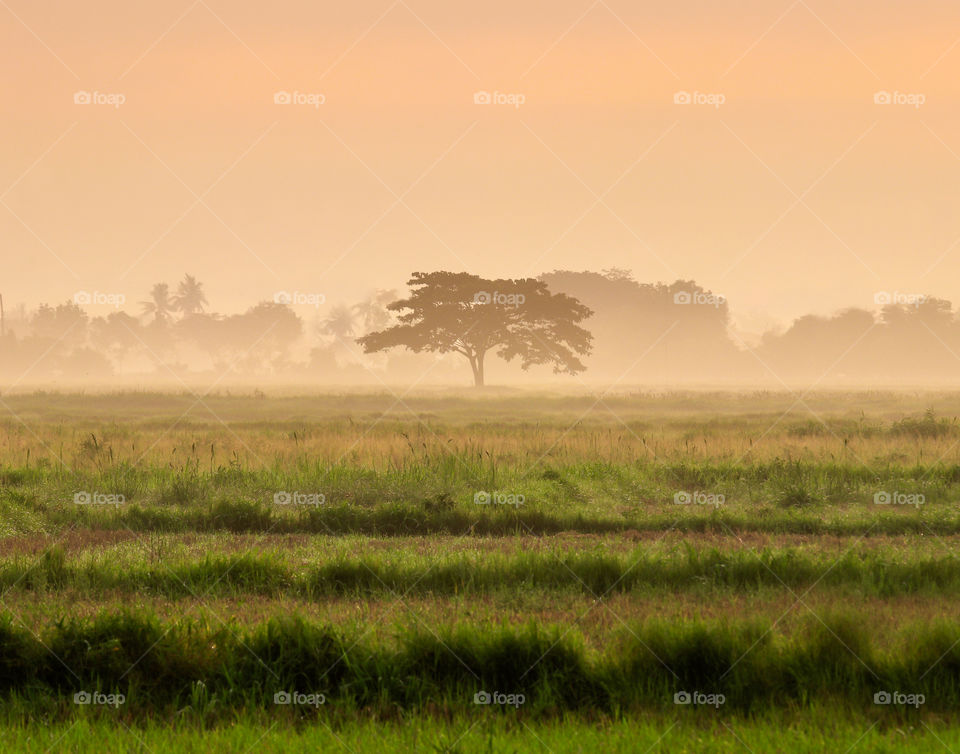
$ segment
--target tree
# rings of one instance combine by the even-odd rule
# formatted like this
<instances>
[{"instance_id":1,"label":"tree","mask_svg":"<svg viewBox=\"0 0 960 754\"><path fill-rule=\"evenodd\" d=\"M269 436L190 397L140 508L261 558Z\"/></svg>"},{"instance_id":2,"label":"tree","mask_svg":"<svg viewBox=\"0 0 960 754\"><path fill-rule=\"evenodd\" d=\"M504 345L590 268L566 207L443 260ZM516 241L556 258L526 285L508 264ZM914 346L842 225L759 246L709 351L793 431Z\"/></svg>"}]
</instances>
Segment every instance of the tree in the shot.
<instances>
[{"instance_id":1,"label":"tree","mask_svg":"<svg viewBox=\"0 0 960 754\"><path fill-rule=\"evenodd\" d=\"M323 320L318 329L320 333L331 336L338 342L355 335L355 320L354 311L351 307L341 304L333 306L327 318Z\"/></svg>"},{"instance_id":2,"label":"tree","mask_svg":"<svg viewBox=\"0 0 960 754\"><path fill-rule=\"evenodd\" d=\"M301 320L287 304L267 301L253 307L243 314L227 318L226 323L229 330L234 330L233 342L239 345L242 354L237 366L256 372L272 370L276 373L288 367L289 350L302 334L303 326Z\"/></svg>"},{"instance_id":3,"label":"tree","mask_svg":"<svg viewBox=\"0 0 960 754\"><path fill-rule=\"evenodd\" d=\"M177 310L185 315L198 314L202 312L207 304L202 284L191 275L187 274L178 286L177 292L173 299L173 303Z\"/></svg>"},{"instance_id":4,"label":"tree","mask_svg":"<svg viewBox=\"0 0 960 754\"><path fill-rule=\"evenodd\" d=\"M139 321L125 312L120 311L111 313L105 318L99 317L91 322L91 342L115 362L117 374L122 373L123 361L127 353L138 346L141 342L141 337L138 333L141 329Z\"/></svg>"},{"instance_id":5,"label":"tree","mask_svg":"<svg viewBox=\"0 0 960 754\"><path fill-rule=\"evenodd\" d=\"M340 352L343 359L350 360L355 356L352 351L353 347L351 342L356 334L357 318L354 308L341 303L332 307L328 316L317 324L316 331L322 336L327 336L332 339L332 353Z\"/></svg>"},{"instance_id":6,"label":"tree","mask_svg":"<svg viewBox=\"0 0 960 754\"><path fill-rule=\"evenodd\" d=\"M742 352L729 333L729 310L726 300L690 280L678 280L672 283L640 283L626 270L614 268L601 273L558 270L538 277L553 291L567 293L594 311L590 321L595 337L588 365L592 376L626 382L646 380L668 382L703 378L708 368L711 380L739 379L741 375L752 375L758 367L757 361Z\"/></svg>"},{"instance_id":7,"label":"tree","mask_svg":"<svg viewBox=\"0 0 960 754\"><path fill-rule=\"evenodd\" d=\"M352 307L362 322L364 333L385 327L390 321L390 313L387 309L387 305L397 296L396 291L380 289L363 301Z\"/></svg>"},{"instance_id":8,"label":"tree","mask_svg":"<svg viewBox=\"0 0 960 754\"><path fill-rule=\"evenodd\" d=\"M576 374L586 369L578 357L589 354L592 335L578 324L593 313L576 299L563 294L552 294L545 283L534 279L484 279L472 274L441 272L414 273L408 283L411 289L410 297L388 304L387 310L399 313L398 324L356 339L368 354L401 345L415 352L456 352L465 356L470 363L476 387L484 385L484 361L486 353L491 350L506 361L519 357L523 369L542 364L552 364L555 373Z\"/></svg>"},{"instance_id":9,"label":"tree","mask_svg":"<svg viewBox=\"0 0 960 754\"><path fill-rule=\"evenodd\" d=\"M75 302L69 301L54 307L42 303L32 317L30 323L32 334L37 337L52 341L51 347L60 350L68 350L72 347L79 347L85 340L87 336L88 316Z\"/></svg>"},{"instance_id":10,"label":"tree","mask_svg":"<svg viewBox=\"0 0 960 754\"><path fill-rule=\"evenodd\" d=\"M31 336L21 341L18 348L19 355L24 360L22 377L29 373L56 373L60 368L60 363L72 351L82 347L87 338L89 321L87 314L72 300L53 307L42 303L30 319Z\"/></svg>"},{"instance_id":11,"label":"tree","mask_svg":"<svg viewBox=\"0 0 960 754\"><path fill-rule=\"evenodd\" d=\"M170 294L168 284L164 283L157 283L152 288L150 294L150 300L141 302L142 311L144 316L153 316L153 324L158 325L167 324L173 313L177 308L173 299Z\"/></svg>"}]
</instances>

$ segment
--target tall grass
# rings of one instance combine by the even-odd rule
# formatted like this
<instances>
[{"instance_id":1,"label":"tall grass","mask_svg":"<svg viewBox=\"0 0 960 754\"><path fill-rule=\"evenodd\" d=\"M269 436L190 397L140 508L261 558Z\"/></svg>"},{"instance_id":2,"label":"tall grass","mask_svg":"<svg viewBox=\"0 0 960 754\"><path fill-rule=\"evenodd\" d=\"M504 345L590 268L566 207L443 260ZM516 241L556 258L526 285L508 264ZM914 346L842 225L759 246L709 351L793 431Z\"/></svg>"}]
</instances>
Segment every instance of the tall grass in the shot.
<instances>
[{"instance_id":1,"label":"tall grass","mask_svg":"<svg viewBox=\"0 0 960 754\"><path fill-rule=\"evenodd\" d=\"M938 557L923 557L879 551L848 551L839 555L787 549L739 550L726 552L689 547L679 552L647 552L643 547L628 556L595 552L548 552L501 554L457 554L423 557L411 552L342 556L312 566L286 562L277 554L208 555L199 560L165 557L161 563L148 562L147 556L117 564L109 555L69 561L60 549L47 550L39 560L19 558L0 563L0 588L39 591L74 589L91 596L115 591L171 597L252 595L293 596L310 600L342 595L377 596L422 594L469 595L565 590L596 596L654 590L674 592L709 587L748 593L763 587L800 588L813 585L843 588L864 597L888 597L909 594L960 595L960 560L951 554Z\"/></svg>"},{"instance_id":2,"label":"tall grass","mask_svg":"<svg viewBox=\"0 0 960 754\"><path fill-rule=\"evenodd\" d=\"M608 531L667 528L674 520L680 529L701 530L721 526L745 530L818 533L911 532L957 533L960 529L960 465L942 463L864 466L852 461L798 460L663 461L641 457L628 462L580 458L565 464L549 459L545 468L452 450L428 457L407 456L385 466L363 466L344 461L330 465L308 457L258 470L238 465L205 469L190 461L177 466L120 461L93 469L67 471L48 464L0 467L0 535L54 530L73 525L101 528L129 528L139 531L253 531L355 533L511 533L515 531ZM79 491L122 495L125 502L117 507L75 505L73 496ZM323 495L323 504L313 507L274 504L275 495L284 491ZM520 507L474 504L478 492L509 494L524 498ZM677 493L708 493L724 500L720 507L675 504ZM878 495L911 495L922 501L916 506L875 504Z\"/></svg>"},{"instance_id":3,"label":"tall grass","mask_svg":"<svg viewBox=\"0 0 960 754\"><path fill-rule=\"evenodd\" d=\"M956 645L957 624L907 627L895 650L879 650L868 626L850 615L829 616L788 637L759 622L652 622L629 626L612 636L607 652L588 653L575 631L533 625L519 629L475 624L407 629L391 642L371 641L363 631L347 631L294 618L276 619L250 629L183 622L167 624L139 613L104 613L91 620L69 620L49 626L37 637L8 616L0 620L0 692L49 699L84 690L116 691L127 695L126 715L170 713L190 703L198 689L222 711L271 706L275 692L323 693L330 708L407 709L471 708L477 691L524 694L523 712L552 715L566 710L671 710L678 691L724 694L724 707L757 711L779 706L830 701L870 709L875 691L924 694L923 710L951 711L960 705L960 647Z\"/></svg>"}]
</instances>

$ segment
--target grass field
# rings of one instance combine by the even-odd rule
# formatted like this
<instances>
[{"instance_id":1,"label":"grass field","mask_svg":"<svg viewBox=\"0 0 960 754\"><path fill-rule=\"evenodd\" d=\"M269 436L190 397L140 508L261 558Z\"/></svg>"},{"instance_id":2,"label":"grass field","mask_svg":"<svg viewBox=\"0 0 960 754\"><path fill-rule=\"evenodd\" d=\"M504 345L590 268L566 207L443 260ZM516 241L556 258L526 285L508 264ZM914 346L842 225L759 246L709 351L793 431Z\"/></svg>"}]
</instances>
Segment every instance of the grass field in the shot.
<instances>
[{"instance_id":1,"label":"grass field","mask_svg":"<svg viewBox=\"0 0 960 754\"><path fill-rule=\"evenodd\" d=\"M672 393L558 394L492 390L482 393L246 395L19 393L0 397L0 739L10 750L306 751L932 751L960 748L960 393Z\"/></svg>"}]
</instances>

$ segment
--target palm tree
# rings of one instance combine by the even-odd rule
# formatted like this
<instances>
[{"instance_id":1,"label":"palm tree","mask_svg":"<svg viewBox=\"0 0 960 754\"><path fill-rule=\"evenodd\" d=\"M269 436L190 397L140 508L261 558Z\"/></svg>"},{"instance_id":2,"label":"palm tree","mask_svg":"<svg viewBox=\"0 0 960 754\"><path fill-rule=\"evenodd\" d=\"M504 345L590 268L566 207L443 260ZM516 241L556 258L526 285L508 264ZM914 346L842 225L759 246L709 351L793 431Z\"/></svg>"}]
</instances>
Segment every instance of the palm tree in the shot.
<instances>
[{"instance_id":1,"label":"palm tree","mask_svg":"<svg viewBox=\"0 0 960 754\"><path fill-rule=\"evenodd\" d=\"M355 360L353 340L356 334L356 315L353 307L342 304L338 304L331 308L329 316L317 324L317 333L331 337L330 346L334 355L338 352L342 355L337 361L345 361L349 362Z\"/></svg>"},{"instance_id":2,"label":"palm tree","mask_svg":"<svg viewBox=\"0 0 960 754\"><path fill-rule=\"evenodd\" d=\"M362 302L354 305L353 309L362 320L364 332L368 332L385 327L390 321L390 314L385 305L397 298L395 290L381 290L377 291Z\"/></svg>"},{"instance_id":3,"label":"palm tree","mask_svg":"<svg viewBox=\"0 0 960 754\"><path fill-rule=\"evenodd\" d=\"M321 324L319 329L321 333L332 336L339 341L343 341L354 335L355 320L355 316L351 308L345 305L341 304L333 307L330 314Z\"/></svg>"},{"instance_id":4,"label":"palm tree","mask_svg":"<svg viewBox=\"0 0 960 754\"><path fill-rule=\"evenodd\" d=\"M154 324L164 324L168 323L173 313L177 308L173 299L171 298L168 284L164 283L157 283L151 289L150 296L150 300L141 302L143 316L153 316L153 320Z\"/></svg>"},{"instance_id":5,"label":"palm tree","mask_svg":"<svg viewBox=\"0 0 960 754\"><path fill-rule=\"evenodd\" d=\"M173 303L176 309L185 315L201 313L208 302L203 291L203 284L198 281L191 275L187 274L178 286L177 293L173 298Z\"/></svg>"}]
</instances>

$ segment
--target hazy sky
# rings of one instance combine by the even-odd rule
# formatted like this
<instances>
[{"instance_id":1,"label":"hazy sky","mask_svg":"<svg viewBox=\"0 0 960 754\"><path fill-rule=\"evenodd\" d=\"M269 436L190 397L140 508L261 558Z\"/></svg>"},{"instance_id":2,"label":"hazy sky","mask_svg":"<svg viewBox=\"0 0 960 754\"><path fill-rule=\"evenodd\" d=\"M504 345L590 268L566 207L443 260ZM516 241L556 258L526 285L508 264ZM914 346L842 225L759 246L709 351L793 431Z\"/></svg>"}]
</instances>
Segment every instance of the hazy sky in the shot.
<instances>
[{"instance_id":1,"label":"hazy sky","mask_svg":"<svg viewBox=\"0 0 960 754\"><path fill-rule=\"evenodd\" d=\"M0 228L3 264L0 291L10 303L61 302L80 290L125 294L131 309L155 282L193 273L205 283L212 308L235 311L282 290L324 294L329 301L355 299L376 287L399 287L412 270L451 269L491 276L532 275L555 269L630 268L642 282L691 278L726 296L746 325L852 305L872 307L876 291L924 292L960 302L960 3L940 2L717 0L658 3L621 0L459 3L418 0L342 3L201 0L159 3L4 0L0 5ZM523 104L474 104L477 90L522 96ZM723 104L674 104L680 91L707 95ZM313 95L299 103L276 104L275 92ZM75 104L76 92L88 92L103 103ZM881 90L903 103L875 104Z\"/></svg>"}]
</instances>

